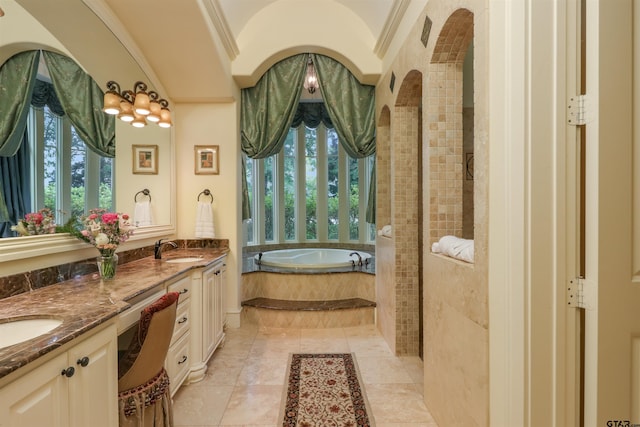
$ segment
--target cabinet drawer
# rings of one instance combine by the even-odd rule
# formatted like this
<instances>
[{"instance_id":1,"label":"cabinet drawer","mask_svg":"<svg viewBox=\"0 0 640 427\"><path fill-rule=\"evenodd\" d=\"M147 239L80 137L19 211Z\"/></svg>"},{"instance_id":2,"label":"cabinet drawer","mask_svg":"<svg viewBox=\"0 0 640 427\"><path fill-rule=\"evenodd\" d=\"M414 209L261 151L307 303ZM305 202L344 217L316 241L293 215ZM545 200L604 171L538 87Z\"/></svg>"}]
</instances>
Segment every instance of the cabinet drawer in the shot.
<instances>
[{"instance_id":1,"label":"cabinet drawer","mask_svg":"<svg viewBox=\"0 0 640 427\"><path fill-rule=\"evenodd\" d=\"M176 317L172 339L172 343L174 343L189 329L190 325L190 304L180 304L177 309Z\"/></svg>"},{"instance_id":2,"label":"cabinet drawer","mask_svg":"<svg viewBox=\"0 0 640 427\"><path fill-rule=\"evenodd\" d=\"M183 335L174 343L170 346L165 363L165 366L170 379L172 397L178 389L188 374L189 373L190 359L189 339L190 333L188 332Z\"/></svg>"},{"instance_id":3,"label":"cabinet drawer","mask_svg":"<svg viewBox=\"0 0 640 427\"><path fill-rule=\"evenodd\" d=\"M179 304L188 299L191 295L191 280L190 276L179 280L176 282L168 286L168 292L178 292L180 295L179 300Z\"/></svg>"}]
</instances>

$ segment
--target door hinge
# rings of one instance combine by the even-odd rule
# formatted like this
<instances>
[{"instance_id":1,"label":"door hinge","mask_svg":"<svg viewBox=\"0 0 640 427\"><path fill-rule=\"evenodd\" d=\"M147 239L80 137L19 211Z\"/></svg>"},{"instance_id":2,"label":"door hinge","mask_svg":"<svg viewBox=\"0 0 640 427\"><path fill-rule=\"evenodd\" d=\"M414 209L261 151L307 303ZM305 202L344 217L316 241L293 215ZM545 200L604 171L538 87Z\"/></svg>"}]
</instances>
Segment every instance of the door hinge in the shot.
<instances>
[{"instance_id":1,"label":"door hinge","mask_svg":"<svg viewBox=\"0 0 640 427\"><path fill-rule=\"evenodd\" d=\"M567 296L568 306L576 308L586 308L584 290L584 277L578 277L569 281L567 288Z\"/></svg>"},{"instance_id":2,"label":"door hinge","mask_svg":"<svg viewBox=\"0 0 640 427\"><path fill-rule=\"evenodd\" d=\"M574 126L583 125L587 123L588 108L587 95L576 95L571 97L570 96L568 107L567 115L569 124Z\"/></svg>"}]
</instances>

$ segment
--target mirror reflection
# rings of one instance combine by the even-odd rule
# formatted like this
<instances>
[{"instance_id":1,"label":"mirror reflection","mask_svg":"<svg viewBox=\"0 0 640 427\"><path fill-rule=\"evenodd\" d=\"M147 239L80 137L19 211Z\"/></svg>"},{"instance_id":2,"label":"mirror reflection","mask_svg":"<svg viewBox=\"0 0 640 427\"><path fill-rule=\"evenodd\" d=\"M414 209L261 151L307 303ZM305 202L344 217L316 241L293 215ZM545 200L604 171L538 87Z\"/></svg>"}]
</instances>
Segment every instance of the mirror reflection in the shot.
<instances>
[{"instance_id":1,"label":"mirror reflection","mask_svg":"<svg viewBox=\"0 0 640 427\"><path fill-rule=\"evenodd\" d=\"M132 57L97 17L80 1L65 2L65 6L74 9L70 17L81 14L89 21L98 37L97 44L82 48L73 43L73 34L67 31L59 36L55 33L71 23L63 23L65 14L48 14L48 5L27 0L2 6L12 19L3 21L4 28L0 51L0 75L16 56L36 51L39 57L33 65L35 69L32 93L10 102L25 104L24 123L17 123L10 127L15 147L5 146L5 152L0 152L0 197L0 237L17 236L10 228L19 219L30 213L46 208L55 214L55 223L62 224L73 215L78 216L96 207L127 213L133 216L140 202L150 202L143 224L147 226L170 226L172 222L171 185L171 131L152 126L137 130L102 112L102 93L107 80L118 79L124 85L146 78ZM155 147L154 174L135 172L133 153L139 145ZM62 106L71 102L93 102L83 117L74 120ZM47 56L62 60L67 67L73 65L76 70L62 69L46 60ZM61 84L56 84L56 73L62 73L71 85L61 91ZM152 195L143 200L135 195L144 188ZM91 82L80 85L77 76L84 73ZM117 52L109 56L111 65L104 67L104 53ZM0 131L0 150L9 138ZM8 81L0 78L0 85ZM4 104L1 109L11 108Z\"/></svg>"}]
</instances>

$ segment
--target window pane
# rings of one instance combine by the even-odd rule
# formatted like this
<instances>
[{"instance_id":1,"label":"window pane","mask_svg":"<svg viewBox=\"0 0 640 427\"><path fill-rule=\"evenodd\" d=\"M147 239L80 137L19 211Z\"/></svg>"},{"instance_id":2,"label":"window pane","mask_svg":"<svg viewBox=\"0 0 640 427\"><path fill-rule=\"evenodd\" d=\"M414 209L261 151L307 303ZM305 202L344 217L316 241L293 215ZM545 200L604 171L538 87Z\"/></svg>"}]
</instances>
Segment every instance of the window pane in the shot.
<instances>
[{"instance_id":1,"label":"window pane","mask_svg":"<svg viewBox=\"0 0 640 427\"><path fill-rule=\"evenodd\" d=\"M289 132L285 141L284 150L284 191L285 203L284 212L285 240L290 241L297 239L296 232L296 219L295 215L296 211L296 165L297 153L296 149L297 131L292 128Z\"/></svg>"},{"instance_id":2,"label":"window pane","mask_svg":"<svg viewBox=\"0 0 640 427\"><path fill-rule=\"evenodd\" d=\"M339 162L338 161L338 137L334 129L327 129L327 151L328 155L327 164L328 169L327 173L328 183L327 187L328 191L328 201L327 199L328 213L327 217L328 225L328 240L339 240L339 204L338 181Z\"/></svg>"},{"instance_id":3,"label":"window pane","mask_svg":"<svg viewBox=\"0 0 640 427\"><path fill-rule=\"evenodd\" d=\"M349 212L349 240L358 240L359 232L358 228L359 216L359 207L360 203L359 198L358 165L358 160L349 157L349 187L350 191Z\"/></svg>"},{"instance_id":4,"label":"window pane","mask_svg":"<svg viewBox=\"0 0 640 427\"><path fill-rule=\"evenodd\" d=\"M274 232L274 220L275 216L274 211L275 206L274 205L274 165L275 157L272 156L264 160L264 191L265 213L264 223L265 225L265 241L272 242L276 234Z\"/></svg>"},{"instance_id":5,"label":"window pane","mask_svg":"<svg viewBox=\"0 0 640 427\"><path fill-rule=\"evenodd\" d=\"M315 129L305 128L305 151L306 155L305 162L305 174L306 220L306 237L309 241L317 239L317 152L317 133Z\"/></svg>"},{"instance_id":6,"label":"window pane","mask_svg":"<svg viewBox=\"0 0 640 427\"><path fill-rule=\"evenodd\" d=\"M113 158L101 157L100 160L100 187L99 207L110 210L114 210L113 201L112 183L113 181L112 177L113 163Z\"/></svg>"},{"instance_id":7,"label":"window pane","mask_svg":"<svg viewBox=\"0 0 640 427\"><path fill-rule=\"evenodd\" d=\"M44 151L43 164L44 168L42 176L43 178L45 198L45 207L50 209L53 213L57 211L57 190L56 192L58 156L57 137L59 132L60 120L49 111L48 107L44 108Z\"/></svg>"},{"instance_id":8,"label":"window pane","mask_svg":"<svg viewBox=\"0 0 640 427\"><path fill-rule=\"evenodd\" d=\"M72 126L71 131L72 138L71 145L71 215L77 217L82 216L85 212L85 179L87 159L87 150L85 145Z\"/></svg>"}]
</instances>

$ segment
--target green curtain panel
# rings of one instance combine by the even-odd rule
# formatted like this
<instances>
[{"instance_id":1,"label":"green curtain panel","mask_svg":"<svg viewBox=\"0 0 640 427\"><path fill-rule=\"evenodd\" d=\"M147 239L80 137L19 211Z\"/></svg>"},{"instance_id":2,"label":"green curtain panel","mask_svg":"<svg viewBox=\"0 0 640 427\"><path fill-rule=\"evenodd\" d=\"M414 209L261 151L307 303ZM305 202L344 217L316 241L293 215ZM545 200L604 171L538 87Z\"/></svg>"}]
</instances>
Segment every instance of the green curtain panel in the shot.
<instances>
[{"instance_id":1,"label":"green curtain panel","mask_svg":"<svg viewBox=\"0 0 640 427\"><path fill-rule=\"evenodd\" d=\"M27 128L25 127L22 138L23 141L15 155L10 157L0 156L0 205L4 205L0 212L0 237L15 237L19 234L11 230L11 226L15 225L19 219L23 218L27 212L31 204L30 191L30 150L28 140Z\"/></svg>"},{"instance_id":2,"label":"green curtain panel","mask_svg":"<svg viewBox=\"0 0 640 427\"><path fill-rule=\"evenodd\" d=\"M257 159L269 157L279 152L285 140L296 111L306 70L307 54L302 54L287 58L275 64L263 75L254 87L242 89L241 94L241 144L242 150L248 157Z\"/></svg>"},{"instance_id":3,"label":"green curtain panel","mask_svg":"<svg viewBox=\"0 0 640 427\"><path fill-rule=\"evenodd\" d=\"M243 221L251 219L251 208L249 194L248 189L248 185L246 177L246 159L244 155L242 155L241 163L242 169L242 219Z\"/></svg>"},{"instance_id":4,"label":"green curtain panel","mask_svg":"<svg viewBox=\"0 0 640 427\"><path fill-rule=\"evenodd\" d=\"M0 156L11 156L15 155L22 141L27 122L28 113L38 67L39 50L22 52L10 57L0 68ZM4 209L0 201L0 210Z\"/></svg>"},{"instance_id":5,"label":"green curtain panel","mask_svg":"<svg viewBox=\"0 0 640 427\"><path fill-rule=\"evenodd\" d=\"M115 157L115 117L104 113L102 109L104 95L102 91L92 78L86 73L72 60L68 57L51 52L43 51L44 56L55 91L66 114L80 136L90 149L104 157Z\"/></svg>"},{"instance_id":6,"label":"green curtain panel","mask_svg":"<svg viewBox=\"0 0 640 427\"><path fill-rule=\"evenodd\" d=\"M266 72L254 87L242 89L241 94L241 149L250 158L266 158L280 151L285 140L296 111L306 69L307 55L301 54L283 60L277 63ZM248 196L248 186L246 180L246 174L243 169L242 181L243 191L243 220L251 218L250 202Z\"/></svg>"},{"instance_id":7,"label":"green curtain panel","mask_svg":"<svg viewBox=\"0 0 640 427\"><path fill-rule=\"evenodd\" d=\"M324 55L312 54L312 58L316 69L320 88L327 110L343 148L352 158L364 158L375 154L376 146L375 105L375 87L370 85L362 85L347 68L337 61ZM370 191L368 196L367 213L367 222L375 223L376 188L375 181L375 173L372 172L370 182Z\"/></svg>"},{"instance_id":8,"label":"green curtain panel","mask_svg":"<svg viewBox=\"0 0 640 427\"><path fill-rule=\"evenodd\" d=\"M375 87L370 85L361 85L349 70L340 63L324 55L312 54L312 58L315 66L322 95L329 115L343 147L352 158L362 158L367 157L375 153L376 143L375 111Z\"/></svg>"},{"instance_id":9,"label":"green curtain panel","mask_svg":"<svg viewBox=\"0 0 640 427\"><path fill-rule=\"evenodd\" d=\"M374 158L371 174L369 190L368 197L368 201L365 216L366 223L375 224L376 220L376 164Z\"/></svg>"}]
</instances>

